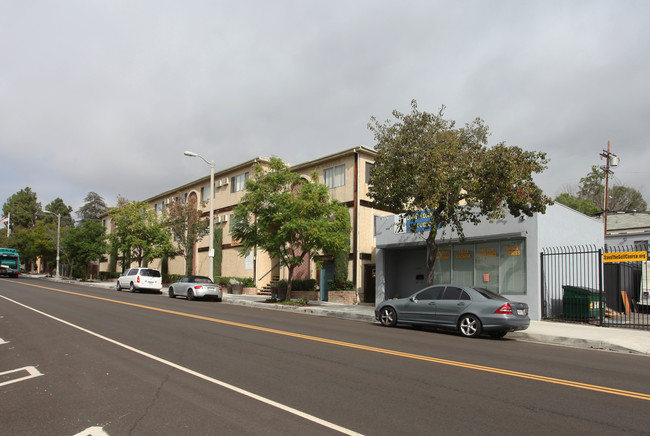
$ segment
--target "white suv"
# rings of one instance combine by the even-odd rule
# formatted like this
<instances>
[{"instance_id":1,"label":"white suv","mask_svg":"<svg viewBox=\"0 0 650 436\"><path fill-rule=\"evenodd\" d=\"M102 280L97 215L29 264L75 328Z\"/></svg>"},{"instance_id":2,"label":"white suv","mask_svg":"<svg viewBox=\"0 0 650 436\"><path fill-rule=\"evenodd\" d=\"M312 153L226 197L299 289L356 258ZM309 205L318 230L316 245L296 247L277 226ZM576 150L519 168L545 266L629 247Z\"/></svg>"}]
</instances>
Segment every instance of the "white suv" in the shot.
<instances>
[{"instance_id":1,"label":"white suv","mask_svg":"<svg viewBox=\"0 0 650 436\"><path fill-rule=\"evenodd\" d=\"M160 293L162 288L162 279L161 274L158 270L150 268L139 268L131 268L120 276L117 281L116 286L117 291L127 288L132 292L144 290L152 290Z\"/></svg>"}]
</instances>

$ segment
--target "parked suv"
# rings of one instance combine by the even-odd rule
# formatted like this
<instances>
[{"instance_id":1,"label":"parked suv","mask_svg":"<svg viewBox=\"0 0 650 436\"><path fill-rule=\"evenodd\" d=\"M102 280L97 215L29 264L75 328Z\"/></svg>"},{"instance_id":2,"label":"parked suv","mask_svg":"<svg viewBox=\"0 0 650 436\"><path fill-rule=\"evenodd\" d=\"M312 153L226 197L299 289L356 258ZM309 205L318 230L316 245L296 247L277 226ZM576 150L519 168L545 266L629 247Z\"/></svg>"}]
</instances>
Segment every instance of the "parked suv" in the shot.
<instances>
[{"instance_id":1,"label":"parked suv","mask_svg":"<svg viewBox=\"0 0 650 436\"><path fill-rule=\"evenodd\" d=\"M161 293L162 285L162 279L161 274L158 270L150 268L139 268L131 268L119 277L116 284L116 290L120 291L127 288L132 292L147 290L152 290Z\"/></svg>"}]
</instances>

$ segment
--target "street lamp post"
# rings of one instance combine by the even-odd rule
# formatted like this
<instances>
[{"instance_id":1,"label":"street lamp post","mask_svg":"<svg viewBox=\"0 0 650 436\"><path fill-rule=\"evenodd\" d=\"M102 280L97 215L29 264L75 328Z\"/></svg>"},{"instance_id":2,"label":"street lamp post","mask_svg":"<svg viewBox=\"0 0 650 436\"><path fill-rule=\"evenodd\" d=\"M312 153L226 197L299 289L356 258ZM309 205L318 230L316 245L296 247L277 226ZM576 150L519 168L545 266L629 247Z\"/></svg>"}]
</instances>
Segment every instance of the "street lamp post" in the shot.
<instances>
[{"instance_id":1,"label":"street lamp post","mask_svg":"<svg viewBox=\"0 0 650 436\"><path fill-rule=\"evenodd\" d=\"M51 214L57 216L57 241L56 264L56 275L55 277L57 280L60 279L59 267L60 263L60 232L61 214L59 214L47 211L43 211L43 212Z\"/></svg>"},{"instance_id":2,"label":"street lamp post","mask_svg":"<svg viewBox=\"0 0 650 436\"><path fill-rule=\"evenodd\" d=\"M205 163L209 165L211 170L210 177L210 213L209 218L210 222L209 235L209 276L211 280L214 280L214 164L214 160L209 161L200 155L190 151L184 151L185 156L201 158Z\"/></svg>"}]
</instances>

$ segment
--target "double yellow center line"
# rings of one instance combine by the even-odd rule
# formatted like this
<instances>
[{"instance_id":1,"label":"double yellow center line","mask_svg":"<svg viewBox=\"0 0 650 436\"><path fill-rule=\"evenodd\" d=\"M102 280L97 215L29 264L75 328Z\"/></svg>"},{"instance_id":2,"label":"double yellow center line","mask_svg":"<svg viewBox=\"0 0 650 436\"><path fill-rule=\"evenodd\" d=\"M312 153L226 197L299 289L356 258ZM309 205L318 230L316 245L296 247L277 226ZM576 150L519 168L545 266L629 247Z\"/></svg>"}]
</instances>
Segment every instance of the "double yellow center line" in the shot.
<instances>
[{"instance_id":1,"label":"double yellow center line","mask_svg":"<svg viewBox=\"0 0 650 436\"><path fill-rule=\"evenodd\" d=\"M555 378L515 371L443 359L427 356L368 346L308 335L230 321L148 306L101 297L89 295L21 282L17 282L25 285L83 297L115 303L133 307L181 316L252 330L312 341L372 352L457 367L509 376L582 389L643 400L650 401L650 394L646 394Z\"/></svg>"}]
</instances>

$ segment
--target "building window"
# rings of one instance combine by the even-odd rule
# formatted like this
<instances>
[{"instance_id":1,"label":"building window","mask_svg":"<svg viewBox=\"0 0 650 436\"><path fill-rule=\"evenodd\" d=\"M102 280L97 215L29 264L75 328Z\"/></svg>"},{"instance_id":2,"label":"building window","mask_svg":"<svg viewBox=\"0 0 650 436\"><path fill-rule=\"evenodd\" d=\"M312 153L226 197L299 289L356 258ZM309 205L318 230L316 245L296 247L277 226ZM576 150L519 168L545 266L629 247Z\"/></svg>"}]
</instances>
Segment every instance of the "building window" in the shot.
<instances>
[{"instance_id":1,"label":"building window","mask_svg":"<svg viewBox=\"0 0 650 436\"><path fill-rule=\"evenodd\" d=\"M527 294L526 277L525 240L512 240L510 241L501 241L500 280L499 292L502 294Z\"/></svg>"},{"instance_id":2,"label":"building window","mask_svg":"<svg viewBox=\"0 0 650 436\"><path fill-rule=\"evenodd\" d=\"M330 188L334 188L345 185L345 164L341 164L336 166L324 169L323 175L324 179L324 184Z\"/></svg>"},{"instance_id":3,"label":"building window","mask_svg":"<svg viewBox=\"0 0 650 436\"><path fill-rule=\"evenodd\" d=\"M443 245L439 249L434 266L434 284L454 283L485 288L497 293L523 295L527 294L526 272L525 240L517 239L458 245Z\"/></svg>"},{"instance_id":4,"label":"building window","mask_svg":"<svg viewBox=\"0 0 650 436\"><path fill-rule=\"evenodd\" d=\"M366 162L365 169L365 182L366 184L370 184L370 174L373 167L374 167L374 163L368 162Z\"/></svg>"},{"instance_id":5,"label":"building window","mask_svg":"<svg viewBox=\"0 0 650 436\"><path fill-rule=\"evenodd\" d=\"M209 200L210 198L210 186L208 183L208 185L201 187L200 194L201 202L205 202Z\"/></svg>"},{"instance_id":6,"label":"building window","mask_svg":"<svg viewBox=\"0 0 650 436\"><path fill-rule=\"evenodd\" d=\"M457 245L453 249L453 283L458 284L472 286L474 285L474 244Z\"/></svg>"},{"instance_id":7,"label":"building window","mask_svg":"<svg viewBox=\"0 0 650 436\"><path fill-rule=\"evenodd\" d=\"M232 193L241 191L245 189L245 183L246 181L249 177L249 172L245 172L236 176L231 177L231 191Z\"/></svg>"}]
</instances>

